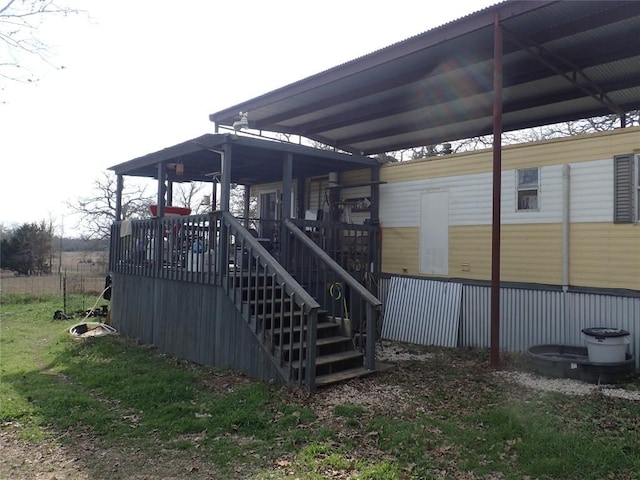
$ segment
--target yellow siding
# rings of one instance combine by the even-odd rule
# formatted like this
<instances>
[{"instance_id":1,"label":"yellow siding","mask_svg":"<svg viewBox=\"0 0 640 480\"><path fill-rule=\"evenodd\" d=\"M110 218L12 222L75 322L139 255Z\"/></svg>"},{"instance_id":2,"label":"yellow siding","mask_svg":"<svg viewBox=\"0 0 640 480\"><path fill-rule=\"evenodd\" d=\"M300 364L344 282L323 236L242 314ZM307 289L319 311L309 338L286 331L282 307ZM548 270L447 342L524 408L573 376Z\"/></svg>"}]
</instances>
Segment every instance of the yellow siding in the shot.
<instances>
[{"instance_id":1,"label":"yellow siding","mask_svg":"<svg viewBox=\"0 0 640 480\"><path fill-rule=\"evenodd\" d=\"M449 227L449 276L454 277L481 280L486 280L490 279L491 266L491 226L483 225L475 225L477 226L455 227Z\"/></svg>"},{"instance_id":2,"label":"yellow siding","mask_svg":"<svg viewBox=\"0 0 640 480\"><path fill-rule=\"evenodd\" d=\"M608 132L549 140L503 147L502 158L502 169L507 170L535 166L542 166L598 160L611 158L615 155L640 151L640 126ZM488 172L492 171L492 153L490 149L457 154L429 159L423 159L384 165L381 171L381 180L391 183L430 178L434 178Z\"/></svg>"},{"instance_id":3,"label":"yellow siding","mask_svg":"<svg viewBox=\"0 0 640 480\"><path fill-rule=\"evenodd\" d=\"M419 228L384 228L382 236L382 271L389 273L412 275L419 275L419 269L418 248Z\"/></svg>"},{"instance_id":4,"label":"yellow siding","mask_svg":"<svg viewBox=\"0 0 640 480\"><path fill-rule=\"evenodd\" d=\"M501 229L501 280L506 281L549 284L561 284L561 224L523 224L521 225L503 225ZM449 266L450 276L486 280L491 279L491 225L471 226L450 227L449 232Z\"/></svg>"},{"instance_id":5,"label":"yellow siding","mask_svg":"<svg viewBox=\"0 0 640 480\"><path fill-rule=\"evenodd\" d=\"M575 285L640 290L640 225L620 225L608 223L571 224L571 260L570 283Z\"/></svg>"},{"instance_id":6,"label":"yellow siding","mask_svg":"<svg viewBox=\"0 0 640 480\"><path fill-rule=\"evenodd\" d=\"M273 183L254 185L251 186L250 195L254 197L258 197L260 193L277 190L282 190L282 182L273 182Z\"/></svg>"},{"instance_id":7,"label":"yellow siding","mask_svg":"<svg viewBox=\"0 0 640 480\"><path fill-rule=\"evenodd\" d=\"M570 234L570 285L601 288L618 288L640 290L640 225L617 225L602 223L587 224L572 224ZM534 225L503 225L501 239L501 279L505 281L562 285L562 233L560 224L538 224ZM491 280L491 225L476 226L458 226L449 228L449 277L482 280ZM419 228L384 228L383 233L383 257L382 268L385 273L419 275Z\"/></svg>"},{"instance_id":8,"label":"yellow siding","mask_svg":"<svg viewBox=\"0 0 640 480\"><path fill-rule=\"evenodd\" d=\"M325 194L328 187L328 179L323 179L321 180L317 179L313 181L307 180L305 197L305 209L310 209L315 210L322 209L327 210L328 207L325 204Z\"/></svg>"},{"instance_id":9,"label":"yellow siding","mask_svg":"<svg viewBox=\"0 0 640 480\"><path fill-rule=\"evenodd\" d=\"M365 183L370 181L371 177L370 173L370 169L361 169L340 173L339 177L340 179L340 184L346 186L356 184L360 184Z\"/></svg>"},{"instance_id":10,"label":"yellow siding","mask_svg":"<svg viewBox=\"0 0 640 480\"><path fill-rule=\"evenodd\" d=\"M501 276L503 281L526 282L548 284L562 284L562 224L529 224L527 225L506 225L502 226Z\"/></svg>"},{"instance_id":11,"label":"yellow siding","mask_svg":"<svg viewBox=\"0 0 640 480\"><path fill-rule=\"evenodd\" d=\"M552 284L561 284L561 226L556 224L544 225L510 225L502 227L502 259L501 276L503 281ZM489 280L491 276L491 225L463 226L449 228L449 277L482 280ZM390 273L419 275L419 228L390 228L383 230L383 271Z\"/></svg>"}]
</instances>

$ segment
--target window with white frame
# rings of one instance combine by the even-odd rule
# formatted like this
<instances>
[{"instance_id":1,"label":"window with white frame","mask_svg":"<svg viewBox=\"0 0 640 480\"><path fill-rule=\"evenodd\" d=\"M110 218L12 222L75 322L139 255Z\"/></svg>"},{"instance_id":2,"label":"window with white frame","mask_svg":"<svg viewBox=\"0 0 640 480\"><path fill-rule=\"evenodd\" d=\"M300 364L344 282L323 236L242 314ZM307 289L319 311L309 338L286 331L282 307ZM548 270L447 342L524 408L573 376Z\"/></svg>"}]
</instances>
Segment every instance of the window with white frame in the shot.
<instances>
[{"instance_id":1,"label":"window with white frame","mask_svg":"<svg viewBox=\"0 0 640 480\"><path fill-rule=\"evenodd\" d=\"M516 183L517 211L535 211L539 210L540 200L540 171L539 167L520 169L516 170Z\"/></svg>"}]
</instances>

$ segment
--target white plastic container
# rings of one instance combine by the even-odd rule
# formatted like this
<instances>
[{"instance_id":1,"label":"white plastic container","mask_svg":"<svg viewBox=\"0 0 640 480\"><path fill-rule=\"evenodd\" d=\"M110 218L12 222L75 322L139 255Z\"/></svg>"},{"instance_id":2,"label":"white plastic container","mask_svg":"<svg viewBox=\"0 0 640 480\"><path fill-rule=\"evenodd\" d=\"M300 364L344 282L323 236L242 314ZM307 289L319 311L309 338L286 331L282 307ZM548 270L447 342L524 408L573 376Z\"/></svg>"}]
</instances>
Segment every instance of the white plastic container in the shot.
<instances>
[{"instance_id":1,"label":"white plastic container","mask_svg":"<svg viewBox=\"0 0 640 480\"><path fill-rule=\"evenodd\" d=\"M209 265L211 260L213 256L210 251L203 253L187 253L187 272L200 272L209 273Z\"/></svg>"},{"instance_id":2,"label":"white plastic container","mask_svg":"<svg viewBox=\"0 0 640 480\"><path fill-rule=\"evenodd\" d=\"M586 328L582 330L587 344L588 356L589 362L596 363L611 363L624 362L626 359L627 346L630 342L630 334L625 330L601 327L595 328Z\"/></svg>"}]
</instances>

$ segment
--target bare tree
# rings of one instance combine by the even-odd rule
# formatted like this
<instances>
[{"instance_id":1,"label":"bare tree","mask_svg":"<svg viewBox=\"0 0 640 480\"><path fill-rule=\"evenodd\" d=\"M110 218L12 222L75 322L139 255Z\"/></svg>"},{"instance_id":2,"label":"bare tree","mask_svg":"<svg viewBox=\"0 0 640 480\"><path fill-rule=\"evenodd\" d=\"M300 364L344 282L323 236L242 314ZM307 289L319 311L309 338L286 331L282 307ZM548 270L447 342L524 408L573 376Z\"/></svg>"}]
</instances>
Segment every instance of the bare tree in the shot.
<instances>
[{"instance_id":1,"label":"bare tree","mask_svg":"<svg viewBox=\"0 0 640 480\"><path fill-rule=\"evenodd\" d=\"M21 81L32 82L38 80L28 65L34 61L47 64L55 68L65 68L53 65L51 61L52 53L48 43L43 40L39 34L39 29L47 19L55 17L64 17L85 12L62 4L54 0L0 0L0 78L13 81Z\"/></svg>"},{"instance_id":2,"label":"bare tree","mask_svg":"<svg viewBox=\"0 0 640 480\"><path fill-rule=\"evenodd\" d=\"M174 205L190 208L193 214L201 214L211 207L204 204L202 198L210 193L203 193L208 192L211 188L211 184L200 182L189 182L177 184L173 191L173 201Z\"/></svg>"},{"instance_id":3,"label":"bare tree","mask_svg":"<svg viewBox=\"0 0 640 480\"><path fill-rule=\"evenodd\" d=\"M109 239L111 226L115 220L116 188L116 179L114 174L105 172L102 177L94 181L94 194L88 197L81 197L67 204L75 213L79 214L81 220L77 227L80 231L83 238L88 239ZM149 205L154 204L155 196L147 194L145 186L135 183L124 182L124 188L122 194L122 220L149 217Z\"/></svg>"},{"instance_id":4,"label":"bare tree","mask_svg":"<svg viewBox=\"0 0 640 480\"><path fill-rule=\"evenodd\" d=\"M536 127L504 133L502 141L503 145L508 145L538 141L614 130L620 126L620 117L615 114ZM493 135L487 135L452 141L449 149L445 148L446 144L419 147L392 153L394 157L400 161L404 160L437 156L449 153L456 153L488 148L492 147ZM640 109L626 113L626 126L640 126Z\"/></svg>"}]
</instances>

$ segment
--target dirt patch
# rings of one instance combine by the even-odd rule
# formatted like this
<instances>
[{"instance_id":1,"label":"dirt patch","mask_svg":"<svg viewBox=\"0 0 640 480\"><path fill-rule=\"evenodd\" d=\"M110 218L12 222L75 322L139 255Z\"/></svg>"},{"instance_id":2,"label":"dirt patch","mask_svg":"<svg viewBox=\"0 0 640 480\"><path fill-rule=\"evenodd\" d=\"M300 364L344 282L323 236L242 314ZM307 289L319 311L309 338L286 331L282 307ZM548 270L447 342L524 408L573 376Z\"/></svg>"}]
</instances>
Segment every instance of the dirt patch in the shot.
<instances>
[{"instance_id":1,"label":"dirt patch","mask_svg":"<svg viewBox=\"0 0 640 480\"><path fill-rule=\"evenodd\" d=\"M212 464L198 455L197 450L177 450L162 449L152 456L138 448L122 445L113 445L105 447L88 433L69 432L58 438L52 437L37 441L22 440L20 433L20 425L15 423L6 423L1 426L0 435L0 444L2 452L0 459L0 478L4 480L31 480L35 479L52 480L86 480L101 479L118 480L122 479L149 480L153 479L174 480L187 478L197 480L220 478Z\"/></svg>"}]
</instances>

